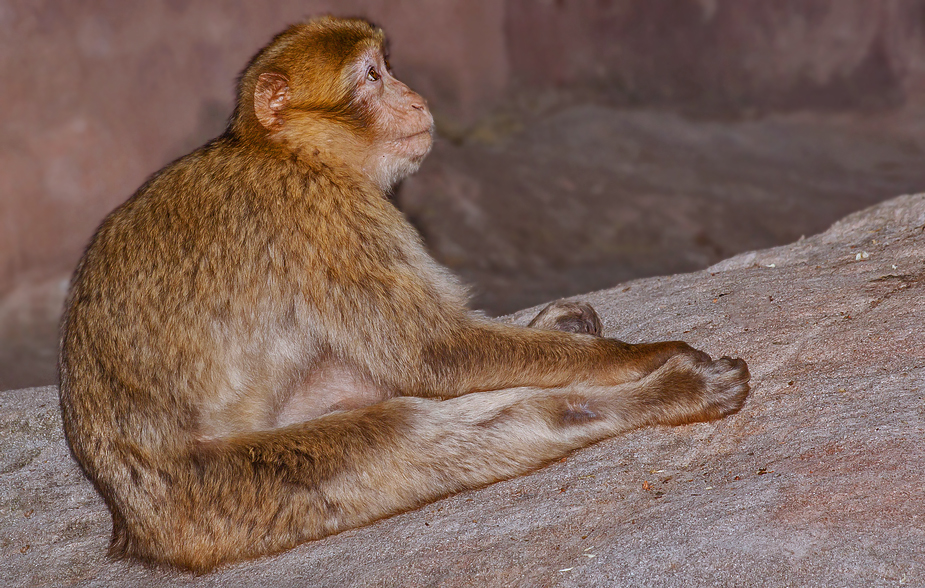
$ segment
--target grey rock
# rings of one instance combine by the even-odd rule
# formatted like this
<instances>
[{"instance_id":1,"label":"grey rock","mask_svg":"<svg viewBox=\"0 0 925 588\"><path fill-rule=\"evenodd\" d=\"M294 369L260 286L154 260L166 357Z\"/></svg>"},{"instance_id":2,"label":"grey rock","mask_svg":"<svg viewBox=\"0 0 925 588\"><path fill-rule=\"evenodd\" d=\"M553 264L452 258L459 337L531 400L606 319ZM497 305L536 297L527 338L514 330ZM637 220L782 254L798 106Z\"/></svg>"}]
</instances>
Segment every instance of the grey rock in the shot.
<instances>
[{"instance_id":1,"label":"grey rock","mask_svg":"<svg viewBox=\"0 0 925 588\"><path fill-rule=\"evenodd\" d=\"M633 281L583 297L600 311L607 334L631 341L681 338L715 355L734 354L750 361L753 391L742 412L721 421L674 428L644 429L586 448L531 475L451 497L417 510L299 547L281 555L230 566L200 577L105 558L110 526L107 509L69 455L62 436L54 386L0 393L0 576L13 586L77 585L88 586L623 586L847 586L925 586L925 349L922 345L925 303L925 195L903 196L845 218L826 232L786 246L739 255L701 272ZM535 309L507 318L524 323Z\"/></svg>"}]
</instances>

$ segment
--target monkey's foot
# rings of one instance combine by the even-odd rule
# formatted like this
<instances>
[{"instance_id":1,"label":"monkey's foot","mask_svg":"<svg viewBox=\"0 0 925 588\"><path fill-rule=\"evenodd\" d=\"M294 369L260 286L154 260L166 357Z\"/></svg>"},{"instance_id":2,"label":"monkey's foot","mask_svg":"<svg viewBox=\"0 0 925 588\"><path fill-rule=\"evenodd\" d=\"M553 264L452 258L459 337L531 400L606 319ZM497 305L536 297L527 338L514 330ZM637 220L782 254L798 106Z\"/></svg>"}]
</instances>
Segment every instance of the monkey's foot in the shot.
<instances>
[{"instance_id":1,"label":"monkey's foot","mask_svg":"<svg viewBox=\"0 0 925 588\"><path fill-rule=\"evenodd\" d=\"M555 330L579 334L587 334L595 336L602 336L603 328L599 317L594 309L588 303L579 303L559 300L550 304L545 308L529 323L529 327L548 330Z\"/></svg>"},{"instance_id":2,"label":"monkey's foot","mask_svg":"<svg viewBox=\"0 0 925 588\"><path fill-rule=\"evenodd\" d=\"M657 420L663 424L674 425L718 419L738 411L743 405L748 394L750 374L746 362L737 358L724 357L711 361L699 361L694 355L682 354L673 357L649 377L653 378L652 395L658 399L648 398L650 402L663 408Z\"/></svg>"},{"instance_id":3,"label":"monkey's foot","mask_svg":"<svg viewBox=\"0 0 925 588\"><path fill-rule=\"evenodd\" d=\"M698 367L704 379L704 400L708 405L710 410L717 412L717 418L734 413L741 409L749 392L749 385L750 375L746 362L740 358L732 358L725 356L713 361L699 364Z\"/></svg>"}]
</instances>

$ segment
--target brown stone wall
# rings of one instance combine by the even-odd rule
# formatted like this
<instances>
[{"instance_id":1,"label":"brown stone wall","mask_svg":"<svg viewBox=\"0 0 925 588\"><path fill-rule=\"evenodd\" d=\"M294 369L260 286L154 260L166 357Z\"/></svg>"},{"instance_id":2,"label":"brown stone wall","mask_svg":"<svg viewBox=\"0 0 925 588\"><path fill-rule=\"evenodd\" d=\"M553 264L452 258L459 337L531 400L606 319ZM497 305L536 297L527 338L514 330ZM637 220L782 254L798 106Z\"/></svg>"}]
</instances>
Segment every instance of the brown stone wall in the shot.
<instances>
[{"instance_id":1,"label":"brown stone wall","mask_svg":"<svg viewBox=\"0 0 925 588\"><path fill-rule=\"evenodd\" d=\"M310 15L329 12L365 16L384 26L391 36L393 60L398 73L436 102L446 115L465 118L500 92L506 77L502 23L503 4L488 0L440 0L421 3L404 0L285 0L273 3L168 0L137 3L91 0L79 2L0 0L0 207L0 297L19 283L70 269L102 216L130 195L150 173L221 132L231 110L235 78L250 56L286 25Z\"/></svg>"},{"instance_id":2,"label":"brown stone wall","mask_svg":"<svg viewBox=\"0 0 925 588\"><path fill-rule=\"evenodd\" d=\"M0 297L21 280L62 271L74 264L84 243L105 212L127 197L150 172L220 132L231 107L233 80L249 56L281 28L308 15L331 11L368 16L389 30L396 69L407 81L429 98L439 117L449 124L472 121L504 95L508 87L566 85L589 87L611 101L714 112L792 109L883 109L900 107L925 96L925 3L921 0L619 0L588 2L517 0L440 0L422 3L405 0L286 0L270 3L169 0L135 3L94 0L70 2L0 0L0 110L4 124L0 130Z\"/></svg>"},{"instance_id":3,"label":"brown stone wall","mask_svg":"<svg viewBox=\"0 0 925 588\"><path fill-rule=\"evenodd\" d=\"M586 2L508 0L507 21L512 72L523 81L537 85L581 83L628 104L663 105L713 113L806 109L886 109L903 105L913 97L921 99L925 75L925 3L919 0L608 0Z\"/></svg>"},{"instance_id":4,"label":"brown stone wall","mask_svg":"<svg viewBox=\"0 0 925 588\"><path fill-rule=\"evenodd\" d=\"M80 3L0 0L0 110L4 123L0 133L0 297L18 281L69 269L101 216L126 197L154 170L220 132L230 110L234 78L250 55L286 24L321 12L364 15L383 25L391 34L394 65L406 80L429 98L439 117L450 124L471 121L500 99L509 87L562 85L585 86L614 101L716 112L792 109L881 109L901 107L925 95L925 3L921 0L683 0L619 0L588 2L517 0L439 0L421 4L407 0L285 0L268 4L170 0L136 3L89 0Z\"/></svg>"}]
</instances>

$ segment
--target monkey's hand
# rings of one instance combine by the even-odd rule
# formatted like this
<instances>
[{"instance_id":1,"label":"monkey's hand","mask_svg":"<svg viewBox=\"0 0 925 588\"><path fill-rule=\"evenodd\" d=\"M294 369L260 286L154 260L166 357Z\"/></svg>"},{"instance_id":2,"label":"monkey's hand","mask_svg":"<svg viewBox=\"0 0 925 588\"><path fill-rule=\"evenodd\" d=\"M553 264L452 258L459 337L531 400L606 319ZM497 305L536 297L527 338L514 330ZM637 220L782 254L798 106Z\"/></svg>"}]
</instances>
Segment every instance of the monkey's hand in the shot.
<instances>
[{"instance_id":1,"label":"monkey's hand","mask_svg":"<svg viewBox=\"0 0 925 588\"><path fill-rule=\"evenodd\" d=\"M590 304L559 300L548 305L529 323L529 327L534 328L597 336L602 336L603 330L601 321L596 312Z\"/></svg>"}]
</instances>

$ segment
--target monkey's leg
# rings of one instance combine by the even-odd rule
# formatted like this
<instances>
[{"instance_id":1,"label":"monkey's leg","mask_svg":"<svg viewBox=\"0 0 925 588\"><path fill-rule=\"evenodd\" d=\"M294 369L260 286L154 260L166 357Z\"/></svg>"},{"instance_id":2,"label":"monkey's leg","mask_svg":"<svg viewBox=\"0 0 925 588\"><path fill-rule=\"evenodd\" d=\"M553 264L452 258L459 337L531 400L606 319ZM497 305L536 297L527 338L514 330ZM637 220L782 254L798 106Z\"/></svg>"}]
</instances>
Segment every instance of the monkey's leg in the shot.
<instances>
[{"instance_id":1,"label":"monkey's leg","mask_svg":"<svg viewBox=\"0 0 925 588\"><path fill-rule=\"evenodd\" d=\"M576 386L563 389L522 388L466 395L445 401L408 397L396 398L358 410L333 414L282 429L255 433L201 447L168 488L168 497L146 511L148 517L126 516L113 544L123 552L202 571L221 563L283 550L299 543L369 523L377 519L417 507L450 494L524 474L589 443L647 424L676 424L717 418L739 409L747 393L748 372L742 360L699 362L688 356L676 356L650 375L637 381L610 388Z\"/></svg>"},{"instance_id":2,"label":"monkey's leg","mask_svg":"<svg viewBox=\"0 0 925 588\"><path fill-rule=\"evenodd\" d=\"M600 318L590 304L560 300L549 304L529 323L527 327L549 330L556 330L564 332L602 336L603 328Z\"/></svg>"}]
</instances>

